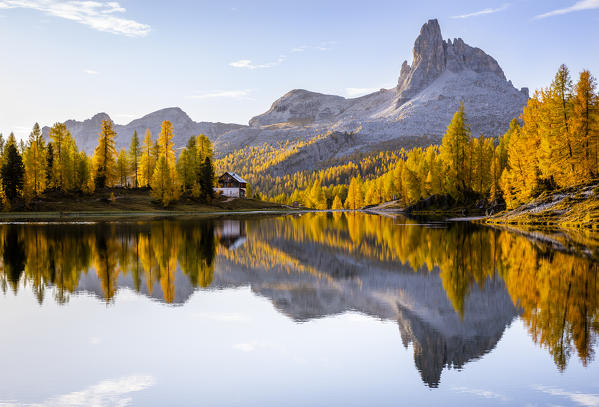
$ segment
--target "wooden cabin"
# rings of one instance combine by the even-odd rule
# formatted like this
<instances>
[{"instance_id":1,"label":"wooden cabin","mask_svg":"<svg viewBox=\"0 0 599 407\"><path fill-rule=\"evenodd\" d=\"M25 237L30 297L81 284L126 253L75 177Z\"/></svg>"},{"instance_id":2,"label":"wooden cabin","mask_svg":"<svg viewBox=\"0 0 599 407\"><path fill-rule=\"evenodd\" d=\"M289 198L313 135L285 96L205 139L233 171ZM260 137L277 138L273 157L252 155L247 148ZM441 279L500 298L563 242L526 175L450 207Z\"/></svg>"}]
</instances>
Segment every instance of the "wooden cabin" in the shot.
<instances>
[{"instance_id":1,"label":"wooden cabin","mask_svg":"<svg viewBox=\"0 0 599 407\"><path fill-rule=\"evenodd\" d=\"M246 196L247 183L242 177L237 174L233 172L224 172L218 179L218 187L214 190L219 194L229 197L236 197L241 198Z\"/></svg>"}]
</instances>

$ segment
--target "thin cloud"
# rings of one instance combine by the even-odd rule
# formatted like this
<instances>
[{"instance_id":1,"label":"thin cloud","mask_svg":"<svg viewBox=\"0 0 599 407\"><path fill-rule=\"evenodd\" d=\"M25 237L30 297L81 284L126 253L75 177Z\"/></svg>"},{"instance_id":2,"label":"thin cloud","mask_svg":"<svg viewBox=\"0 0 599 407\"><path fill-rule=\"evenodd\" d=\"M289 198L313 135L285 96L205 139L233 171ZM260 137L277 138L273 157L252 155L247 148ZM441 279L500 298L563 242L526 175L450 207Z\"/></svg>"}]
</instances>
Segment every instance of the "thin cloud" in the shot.
<instances>
[{"instance_id":1,"label":"thin cloud","mask_svg":"<svg viewBox=\"0 0 599 407\"><path fill-rule=\"evenodd\" d=\"M89 343L92 345L97 345L101 343L101 339L98 337L92 337L89 339Z\"/></svg>"},{"instance_id":2,"label":"thin cloud","mask_svg":"<svg viewBox=\"0 0 599 407\"><path fill-rule=\"evenodd\" d=\"M258 64L249 59L243 59L231 62L228 65L235 68L247 69L251 70L271 68L280 65L287 60L287 55L283 54L275 61L266 63ZM337 41L328 41L324 42L317 46L301 45L303 46L294 47L287 52L291 54L307 51L305 50L313 50L326 51L332 49L332 47Z\"/></svg>"},{"instance_id":3,"label":"thin cloud","mask_svg":"<svg viewBox=\"0 0 599 407\"><path fill-rule=\"evenodd\" d=\"M471 388L463 386L459 387L454 387L453 389L455 392L475 395L483 398L490 399L497 399L503 401L509 401L510 399L504 395L499 393L484 389Z\"/></svg>"},{"instance_id":4,"label":"thin cloud","mask_svg":"<svg viewBox=\"0 0 599 407\"><path fill-rule=\"evenodd\" d=\"M304 45L292 48L289 52L292 53L303 52L307 50L314 50L325 51L329 50L333 48L333 44L334 45L338 43L335 41L325 41L327 42L323 42L318 45Z\"/></svg>"},{"instance_id":5,"label":"thin cloud","mask_svg":"<svg viewBox=\"0 0 599 407\"><path fill-rule=\"evenodd\" d=\"M254 344L246 343L241 343L233 345L233 348L236 350L244 352L251 352L255 350L255 346Z\"/></svg>"},{"instance_id":6,"label":"thin cloud","mask_svg":"<svg viewBox=\"0 0 599 407\"><path fill-rule=\"evenodd\" d=\"M131 403L131 393L139 392L154 386L156 382L155 378L149 375L133 375L115 379L111 379L105 380L81 390L56 396L39 403L14 403L10 402L6 404L15 407L29 407L33 406L40 407L73 406L91 405L96 406L125 406ZM5 404L0 401L0 406Z\"/></svg>"},{"instance_id":7,"label":"thin cloud","mask_svg":"<svg viewBox=\"0 0 599 407\"><path fill-rule=\"evenodd\" d=\"M252 61L248 59L244 59L236 61L229 63L229 66L236 68L240 68L252 70L270 68L281 64L285 60L285 56L281 56L277 61L261 64L256 64L252 62Z\"/></svg>"},{"instance_id":8,"label":"thin cloud","mask_svg":"<svg viewBox=\"0 0 599 407\"><path fill-rule=\"evenodd\" d=\"M0 0L0 9L14 9L19 8L36 10L52 16L78 22L99 31L132 37L143 37L148 35L151 28L149 25L114 15L126 11L118 2L82 1L38 0Z\"/></svg>"},{"instance_id":9,"label":"thin cloud","mask_svg":"<svg viewBox=\"0 0 599 407\"><path fill-rule=\"evenodd\" d=\"M555 388L546 386L536 386L535 389L541 392L555 396L564 397L569 398L573 402L581 406L588 407L599 407L599 394L576 392L569 392L559 388Z\"/></svg>"},{"instance_id":10,"label":"thin cloud","mask_svg":"<svg viewBox=\"0 0 599 407\"><path fill-rule=\"evenodd\" d=\"M90 75L98 75L99 73L100 72L90 69L85 69L84 72Z\"/></svg>"},{"instance_id":11,"label":"thin cloud","mask_svg":"<svg viewBox=\"0 0 599 407\"><path fill-rule=\"evenodd\" d=\"M219 90L195 94L189 97L195 99L202 99L221 98L244 99L248 99L249 94L253 91L250 89L245 89L241 90Z\"/></svg>"},{"instance_id":12,"label":"thin cloud","mask_svg":"<svg viewBox=\"0 0 599 407\"><path fill-rule=\"evenodd\" d=\"M308 48L310 47L303 45L305 46L295 47L290 50L291 53L303 52Z\"/></svg>"},{"instance_id":13,"label":"thin cloud","mask_svg":"<svg viewBox=\"0 0 599 407\"><path fill-rule=\"evenodd\" d=\"M474 17L491 14L499 12L506 10L509 6L509 4L505 4L500 7L496 8L488 8L481 10L465 14L453 16L450 18L455 19L462 19Z\"/></svg>"},{"instance_id":14,"label":"thin cloud","mask_svg":"<svg viewBox=\"0 0 599 407\"><path fill-rule=\"evenodd\" d=\"M577 2L573 5L569 7L555 10L535 16L534 19L540 19L553 16L566 14L573 12L594 9L599 9L599 0L583 0Z\"/></svg>"},{"instance_id":15,"label":"thin cloud","mask_svg":"<svg viewBox=\"0 0 599 407\"><path fill-rule=\"evenodd\" d=\"M333 47L337 42L335 41L328 41L322 43L316 47L315 48L320 51L327 51L332 49Z\"/></svg>"}]
</instances>

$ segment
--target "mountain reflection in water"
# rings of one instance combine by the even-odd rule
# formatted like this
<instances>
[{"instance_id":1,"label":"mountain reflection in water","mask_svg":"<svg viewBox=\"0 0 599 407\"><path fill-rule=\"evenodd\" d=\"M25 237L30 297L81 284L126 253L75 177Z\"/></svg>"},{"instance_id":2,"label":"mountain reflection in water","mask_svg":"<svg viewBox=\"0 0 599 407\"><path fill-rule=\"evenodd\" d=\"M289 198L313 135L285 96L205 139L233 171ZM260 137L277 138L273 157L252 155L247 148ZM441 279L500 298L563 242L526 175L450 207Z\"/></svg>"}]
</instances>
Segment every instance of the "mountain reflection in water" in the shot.
<instances>
[{"instance_id":1,"label":"mountain reflection in water","mask_svg":"<svg viewBox=\"0 0 599 407\"><path fill-rule=\"evenodd\" d=\"M599 327L599 287L596 262L582 255L557 251L551 247L505 231L463 223L448 223L445 228L429 227L410 220L363 214L311 214L295 216L216 220L172 220L124 223L0 225L0 286L5 293L33 290L40 304L50 297L64 305L73 293L91 293L107 302L118 301L117 291L125 287L168 304L183 304L197 289L220 289L249 286L255 294L268 298L280 312L299 322L354 310L379 319L397 321L403 346L413 346L415 364L427 386L438 387L443 368L461 368L468 362L493 350L508 325L518 316L523 320L533 341L551 354L558 369L564 370L573 353L585 365L592 360Z\"/></svg>"}]
</instances>

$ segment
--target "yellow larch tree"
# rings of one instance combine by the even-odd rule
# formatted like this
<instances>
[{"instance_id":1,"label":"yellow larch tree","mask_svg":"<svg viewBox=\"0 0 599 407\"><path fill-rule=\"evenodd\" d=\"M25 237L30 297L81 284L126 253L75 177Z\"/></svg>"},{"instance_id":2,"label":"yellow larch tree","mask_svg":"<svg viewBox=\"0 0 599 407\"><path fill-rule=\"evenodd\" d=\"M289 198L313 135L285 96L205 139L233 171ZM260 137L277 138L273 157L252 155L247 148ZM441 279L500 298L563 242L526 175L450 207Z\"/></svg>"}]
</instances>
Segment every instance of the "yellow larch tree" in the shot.
<instances>
[{"instance_id":1,"label":"yellow larch tree","mask_svg":"<svg viewBox=\"0 0 599 407\"><path fill-rule=\"evenodd\" d=\"M130 167L130 175L132 179L134 188L139 188L140 184L138 176L139 172L139 167L141 154L142 154L140 146L139 138L136 129L132 136L128 153L129 157L128 156Z\"/></svg>"},{"instance_id":2,"label":"yellow larch tree","mask_svg":"<svg viewBox=\"0 0 599 407\"><path fill-rule=\"evenodd\" d=\"M162 122L161 130L158 136L157 145L158 143L158 152L159 156L164 155L168 164L169 168L175 168L176 163L175 156L174 148L174 144L172 140L174 136L173 131L173 127L171 122L167 120Z\"/></svg>"},{"instance_id":3,"label":"yellow larch tree","mask_svg":"<svg viewBox=\"0 0 599 407\"><path fill-rule=\"evenodd\" d=\"M469 180L470 173L469 162L470 157L469 153L470 145L470 129L465 117L464 106L462 102L449 125L444 136L440 150L441 156L446 168L446 179L448 191L454 198L458 200L463 198L465 193L470 189Z\"/></svg>"},{"instance_id":4,"label":"yellow larch tree","mask_svg":"<svg viewBox=\"0 0 599 407\"><path fill-rule=\"evenodd\" d=\"M343 209L343 206L340 198L339 195L335 195L332 205L332 209L335 210L339 210Z\"/></svg>"},{"instance_id":5,"label":"yellow larch tree","mask_svg":"<svg viewBox=\"0 0 599 407\"><path fill-rule=\"evenodd\" d=\"M565 65L561 65L550 87L543 91L538 93L536 98L540 100L538 114L524 125L537 125L541 140L539 152L539 167L543 177L560 186L566 186L572 184L580 175L580 167L575 158L577 154L577 144L573 138L570 124L572 112L572 83L568 69Z\"/></svg>"},{"instance_id":6,"label":"yellow larch tree","mask_svg":"<svg viewBox=\"0 0 599 407\"><path fill-rule=\"evenodd\" d=\"M117 157L116 166L117 178L121 187L127 186L129 173L130 165L127 152L123 147L119 153Z\"/></svg>"},{"instance_id":7,"label":"yellow larch tree","mask_svg":"<svg viewBox=\"0 0 599 407\"><path fill-rule=\"evenodd\" d=\"M23 161L25 169L25 177L24 194L26 198L38 196L43 193L46 187L46 178L47 180L46 165L47 161L45 143L39 125L36 123L30 136L28 146L23 155Z\"/></svg>"},{"instance_id":8,"label":"yellow larch tree","mask_svg":"<svg viewBox=\"0 0 599 407\"><path fill-rule=\"evenodd\" d=\"M513 208L527 201L532 198L539 183L539 168L537 156L530 153L538 150L541 142L539 137L537 120L535 119L539 109L540 101L538 97L533 96L529 101L523 112L522 117L524 124L522 128L514 126L511 131L508 147L508 160L506 169L504 170L500 180L500 185L504 194L504 198L509 209Z\"/></svg>"},{"instance_id":9,"label":"yellow larch tree","mask_svg":"<svg viewBox=\"0 0 599 407\"><path fill-rule=\"evenodd\" d=\"M72 137L69 131L64 123L57 123L49 130L49 137L52 143L53 159L52 172L51 176L52 180L52 185L57 188L62 190L66 190L65 184L68 183L68 178L67 174L68 170L69 146L69 142Z\"/></svg>"},{"instance_id":10,"label":"yellow larch tree","mask_svg":"<svg viewBox=\"0 0 599 407\"><path fill-rule=\"evenodd\" d=\"M354 210L360 209L363 205L363 201L362 184L361 179L354 177L350 182L348 190L348 194L345 202L345 206L347 209Z\"/></svg>"},{"instance_id":11,"label":"yellow larch tree","mask_svg":"<svg viewBox=\"0 0 599 407\"><path fill-rule=\"evenodd\" d=\"M95 178L95 183L97 188L102 188L113 185L116 177L116 150L114 138L116 137L116 133L113 128L113 123L109 120L103 120L102 123L98 139L98 145L95 150L93 158Z\"/></svg>"},{"instance_id":12,"label":"yellow larch tree","mask_svg":"<svg viewBox=\"0 0 599 407\"><path fill-rule=\"evenodd\" d=\"M599 99L596 92L596 80L587 69L580 73L580 78L575 87L575 94L573 100L573 104L571 124L571 130L574 138L581 146L575 150L577 154L576 161L582 165L582 177L581 181L587 181L596 178L599 174Z\"/></svg>"},{"instance_id":13,"label":"yellow larch tree","mask_svg":"<svg viewBox=\"0 0 599 407\"><path fill-rule=\"evenodd\" d=\"M147 129L145 135L141 151L140 161L138 169L138 180L139 186L143 187L147 187L150 185L153 173L156 163L154 159L153 148L154 143L152 139L151 133L149 129Z\"/></svg>"},{"instance_id":14,"label":"yellow larch tree","mask_svg":"<svg viewBox=\"0 0 599 407\"><path fill-rule=\"evenodd\" d=\"M163 206L166 207L173 201L178 199L180 195L180 183L177 175L173 141L172 140L173 136L172 124L168 121L164 121L158 139L158 148L159 156L157 164L153 174L151 184L152 190L152 194L155 198L160 200Z\"/></svg>"}]
</instances>

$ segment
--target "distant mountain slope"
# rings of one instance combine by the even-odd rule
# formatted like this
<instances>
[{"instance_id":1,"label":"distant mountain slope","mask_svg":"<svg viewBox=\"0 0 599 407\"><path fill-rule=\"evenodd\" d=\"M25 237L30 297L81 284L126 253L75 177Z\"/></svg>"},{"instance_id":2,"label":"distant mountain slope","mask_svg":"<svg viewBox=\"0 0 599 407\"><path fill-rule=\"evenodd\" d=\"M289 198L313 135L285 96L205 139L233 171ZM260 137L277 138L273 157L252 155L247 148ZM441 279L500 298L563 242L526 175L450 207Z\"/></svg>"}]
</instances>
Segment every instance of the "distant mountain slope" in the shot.
<instances>
[{"instance_id":1,"label":"distant mountain slope","mask_svg":"<svg viewBox=\"0 0 599 407\"><path fill-rule=\"evenodd\" d=\"M347 98L297 89L289 92L274 102L268 111L251 119L248 126L221 123L195 122L179 108L168 108L149 114L126 125L116 125L118 147L128 145L132 132L137 130L141 138L148 127L156 137L163 119L174 123L175 147L182 147L190 136L204 133L214 141L217 156L222 156L244 147L261 145L265 143L273 145L288 141L305 141L319 134L331 133L333 137L319 140L316 157L314 145L294 157L299 169L312 168L316 158L321 162L359 152L414 146L421 139L423 145L440 139L458 106L463 100L473 135L483 133L488 136L497 136L505 132L511 119L519 115L528 99L528 89L517 90L506 78L498 62L482 50L468 45L461 39L443 40L437 20L429 20L422 28L414 44L412 64L403 61L397 86L357 98ZM102 119L109 118L104 112L80 123L71 120L66 122L80 147L89 153L93 151ZM340 144L338 134L353 133Z\"/></svg>"},{"instance_id":2,"label":"distant mountain slope","mask_svg":"<svg viewBox=\"0 0 599 407\"><path fill-rule=\"evenodd\" d=\"M152 136L156 139L163 121L168 120L173 123L175 136L173 141L177 148L185 145L190 136L204 134L213 140L226 132L246 127L238 124L203 122L195 122L181 109L176 107L159 110L132 121L125 125L114 125L117 135L116 142L117 148L128 147L133 133L136 130L142 142L147 128L151 130ZM97 140L102 120L112 120L107 113L98 113L90 119L81 122L73 120L65 121L67 127L75 139L79 148L91 154L97 144ZM46 125L43 129L43 134L47 137L50 128Z\"/></svg>"}]
</instances>

